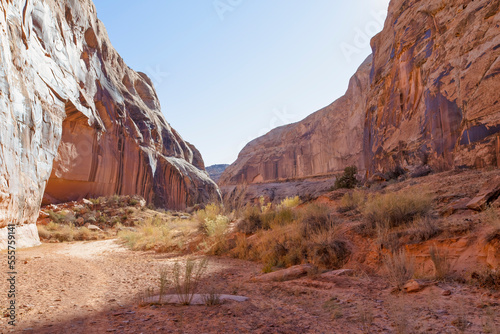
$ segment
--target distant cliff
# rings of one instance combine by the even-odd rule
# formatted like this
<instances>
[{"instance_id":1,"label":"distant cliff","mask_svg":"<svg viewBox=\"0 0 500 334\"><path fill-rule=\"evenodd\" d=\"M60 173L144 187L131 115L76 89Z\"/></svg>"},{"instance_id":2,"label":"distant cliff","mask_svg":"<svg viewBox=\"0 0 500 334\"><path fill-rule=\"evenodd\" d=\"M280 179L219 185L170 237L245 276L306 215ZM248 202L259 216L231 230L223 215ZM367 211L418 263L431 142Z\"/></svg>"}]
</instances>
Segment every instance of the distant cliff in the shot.
<instances>
[{"instance_id":1,"label":"distant cliff","mask_svg":"<svg viewBox=\"0 0 500 334\"><path fill-rule=\"evenodd\" d=\"M214 165L206 167L206 170L209 175L213 181L218 182L222 174L229 165L227 164L218 164Z\"/></svg>"},{"instance_id":2,"label":"distant cliff","mask_svg":"<svg viewBox=\"0 0 500 334\"><path fill-rule=\"evenodd\" d=\"M251 142L241 151L238 158L223 174L219 183L228 191L234 191L234 186L291 181L307 178L330 177L347 166L354 165L366 176L401 168L412 171L426 164L435 170L445 170L460 167L500 166L500 96L500 6L498 1L477 1L392 0L383 31L371 40L373 53L361 66L351 80L346 94L334 103L297 123L278 128Z\"/></svg>"},{"instance_id":3,"label":"distant cliff","mask_svg":"<svg viewBox=\"0 0 500 334\"><path fill-rule=\"evenodd\" d=\"M18 246L37 244L38 236L34 224L43 198L46 203L117 194L139 194L159 206L174 209L182 209L207 200L219 192L217 185L207 176L200 153L188 143L167 123L160 110L160 105L151 81L145 74L131 70L111 45L104 26L97 18L95 8L91 0L41 1L14 1L0 1L0 136L1 140L0 161L0 248L5 240L6 230L1 228L10 223L18 225Z\"/></svg>"}]
</instances>

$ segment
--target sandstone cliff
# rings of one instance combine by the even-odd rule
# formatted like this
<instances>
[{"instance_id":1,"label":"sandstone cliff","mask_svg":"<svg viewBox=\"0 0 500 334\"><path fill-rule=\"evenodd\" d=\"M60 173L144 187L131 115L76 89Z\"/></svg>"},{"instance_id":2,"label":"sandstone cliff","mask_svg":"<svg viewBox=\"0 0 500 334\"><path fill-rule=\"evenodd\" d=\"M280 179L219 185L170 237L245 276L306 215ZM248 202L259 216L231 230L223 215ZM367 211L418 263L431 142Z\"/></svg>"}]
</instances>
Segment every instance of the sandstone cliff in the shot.
<instances>
[{"instance_id":1,"label":"sandstone cliff","mask_svg":"<svg viewBox=\"0 0 500 334\"><path fill-rule=\"evenodd\" d=\"M11 222L18 225L19 245L29 245L37 242L36 228L32 224L37 217L42 198L47 202L57 202L89 197L119 194L137 194L160 206L179 210L203 201L218 194L218 188L205 171L200 153L169 126L160 111L160 105L151 81L145 74L135 72L128 67L112 46L102 23L97 19L95 7L90 0L42 1L0 1L0 136L1 140L0 161L0 228ZM0 232L0 244L2 239L5 229Z\"/></svg>"},{"instance_id":2,"label":"sandstone cliff","mask_svg":"<svg viewBox=\"0 0 500 334\"><path fill-rule=\"evenodd\" d=\"M354 76L344 97L300 122L276 129L248 144L241 152L236 162L227 168L220 181L226 192L234 192L234 186L332 175L349 165L355 165L368 176L401 167L410 171L422 165L430 165L435 171L461 167L500 166L500 107L499 103L500 79L500 6L498 1L457 0L449 1L421 0L393 0L390 4L388 16L383 31L372 39L372 54Z\"/></svg>"}]
</instances>

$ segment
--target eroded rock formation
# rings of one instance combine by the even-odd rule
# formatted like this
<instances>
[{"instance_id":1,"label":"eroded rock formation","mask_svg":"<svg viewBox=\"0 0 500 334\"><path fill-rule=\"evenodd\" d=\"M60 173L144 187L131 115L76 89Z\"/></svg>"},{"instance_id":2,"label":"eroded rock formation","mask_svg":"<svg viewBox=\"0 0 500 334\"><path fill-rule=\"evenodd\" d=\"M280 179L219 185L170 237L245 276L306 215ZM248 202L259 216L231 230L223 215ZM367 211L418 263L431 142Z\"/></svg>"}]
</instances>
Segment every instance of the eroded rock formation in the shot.
<instances>
[{"instance_id":1,"label":"eroded rock formation","mask_svg":"<svg viewBox=\"0 0 500 334\"><path fill-rule=\"evenodd\" d=\"M0 161L0 228L11 222L17 225L35 222L43 195L46 202L58 202L90 197L118 194L137 194L162 207L180 209L205 201L211 196L217 196L218 188L205 171L201 154L168 125L160 111L160 105L151 81L145 74L132 71L111 45L104 26L97 18L95 8L91 0L41 1L26 0L0 1L0 136L1 140ZM28 228L36 236L36 226L27 224L23 229ZM34 244L38 241L34 237L25 245Z\"/></svg>"},{"instance_id":2,"label":"eroded rock formation","mask_svg":"<svg viewBox=\"0 0 500 334\"><path fill-rule=\"evenodd\" d=\"M271 182L331 175L350 165L354 165L367 176L401 167L411 172L424 165L436 170L445 170L457 167L473 167L500 166L500 56L500 6L498 1L457 0L449 1L418 0L392 0L384 30L371 40L373 53L354 76L344 97L300 122L275 129L250 143L242 150L236 162L226 169L219 183L226 191L234 192L230 186Z\"/></svg>"}]
</instances>

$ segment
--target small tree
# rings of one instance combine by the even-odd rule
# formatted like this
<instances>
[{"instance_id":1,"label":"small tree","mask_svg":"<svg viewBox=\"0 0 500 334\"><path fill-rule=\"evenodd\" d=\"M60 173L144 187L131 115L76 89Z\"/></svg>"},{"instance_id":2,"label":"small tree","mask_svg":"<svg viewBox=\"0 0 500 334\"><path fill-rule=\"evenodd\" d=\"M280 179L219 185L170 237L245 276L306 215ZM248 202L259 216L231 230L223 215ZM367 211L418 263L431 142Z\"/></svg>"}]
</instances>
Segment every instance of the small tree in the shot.
<instances>
[{"instance_id":1,"label":"small tree","mask_svg":"<svg viewBox=\"0 0 500 334\"><path fill-rule=\"evenodd\" d=\"M358 182L356 178L357 171L357 167L355 166L349 166L344 169L344 172L342 176L338 178L335 182L335 187L338 189L345 188L350 189L354 188L357 184Z\"/></svg>"}]
</instances>

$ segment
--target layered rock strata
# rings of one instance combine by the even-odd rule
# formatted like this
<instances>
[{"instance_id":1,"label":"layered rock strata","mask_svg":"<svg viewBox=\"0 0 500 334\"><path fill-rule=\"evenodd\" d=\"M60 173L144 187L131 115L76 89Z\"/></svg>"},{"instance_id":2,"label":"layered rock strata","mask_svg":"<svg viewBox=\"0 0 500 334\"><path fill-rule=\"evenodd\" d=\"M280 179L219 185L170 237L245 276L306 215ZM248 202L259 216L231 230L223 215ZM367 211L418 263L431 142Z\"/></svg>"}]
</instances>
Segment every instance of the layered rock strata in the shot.
<instances>
[{"instance_id":1,"label":"layered rock strata","mask_svg":"<svg viewBox=\"0 0 500 334\"><path fill-rule=\"evenodd\" d=\"M278 128L251 142L241 151L237 160L224 172L219 183L225 190L232 191L230 186L254 184L324 176L331 177L347 166L355 165L364 177L404 169L411 173L425 165L436 171L467 167L500 166L500 32L500 6L498 1L470 0L435 1L431 0L392 0L383 31L374 37L371 42L373 52L352 78L346 94L331 105L313 114L300 122Z\"/></svg>"},{"instance_id":2,"label":"layered rock strata","mask_svg":"<svg viewBox=\"0 0 500 334\"><path fill-rule=\"evenodd\" d=\"M46 204L96 196L136 194L159 206L174 209L183 209L218 195L218 188L205 172L202 157L195 147L184 141L178 133L167 123L160 110L160 105L151 80L144 74L131 70L111 45L104 26L97 18L95 7L90 0L0 1L0 229L10 223L21 225L35 222L43 196ZM31 243L23 241L23 245L37 244L37 237L31 237Z\"/></svg>"}]
</instances>

